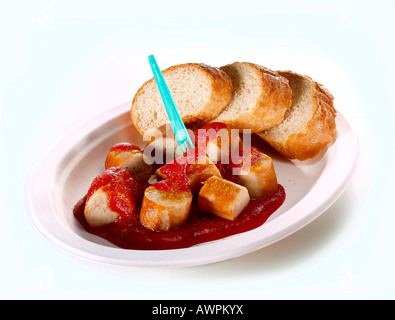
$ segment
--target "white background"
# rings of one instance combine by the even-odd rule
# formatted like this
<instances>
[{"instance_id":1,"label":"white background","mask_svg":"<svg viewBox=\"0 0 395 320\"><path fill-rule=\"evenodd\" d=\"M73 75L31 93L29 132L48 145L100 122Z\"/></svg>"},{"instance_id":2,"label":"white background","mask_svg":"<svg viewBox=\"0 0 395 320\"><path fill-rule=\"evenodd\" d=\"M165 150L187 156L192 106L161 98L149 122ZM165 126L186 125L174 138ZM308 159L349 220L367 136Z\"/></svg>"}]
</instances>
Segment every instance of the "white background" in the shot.
<instances>
[{"instance_id":1,"label":"white background","mask_svg":"<svg viewBox=\"0 0 395 320\"><path fill-rule=\"evenodd\" d=\"M395 1L232 1L200 1L194 4L189 1L3 1L0 5L0 216L1 269L0 276L0 299L317 299L393 299L395 295L395 235L394 184L395 176L393 131L395 124L394 104L395 42ZM361 158L353 182L337 202L315 221L282 241L250 254L227 261L199 267L167 269L134 268L104 265L79 259L63 252L47 242L33 227L25 203L25 186L30 169L42 152L62 135L92 115L132 99L139 86L152 76L146 59L154 53L161 68L185 62L202 62L216 66L237 61L255 62L275 70L288 69L309 75L327 87L334 94L337 108L357 130L361 143Z\"/></svg>"}]
</instances>

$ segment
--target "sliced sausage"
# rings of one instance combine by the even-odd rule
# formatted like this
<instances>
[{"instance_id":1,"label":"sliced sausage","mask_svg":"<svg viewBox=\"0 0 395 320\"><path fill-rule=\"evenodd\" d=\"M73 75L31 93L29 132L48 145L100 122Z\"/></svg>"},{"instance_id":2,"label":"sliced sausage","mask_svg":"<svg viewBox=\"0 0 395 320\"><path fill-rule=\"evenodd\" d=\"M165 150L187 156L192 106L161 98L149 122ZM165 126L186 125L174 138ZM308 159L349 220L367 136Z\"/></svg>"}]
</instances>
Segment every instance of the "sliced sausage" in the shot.
<instances>
[{"instance_id":1,"label":"sliced sausage","mask_svg":"<svg viewBox=\"0 0 395 320\"><path fill-rule=\"evenodd\" d=\"M214 176L205 181L198 198L198 208L204 212L210 213L231 221L235 220L245 208L248 204L250 199L248 191L245 187L224 179Z\"/></svg>"},{"instance_id":2,"label":"sliced sausage","mask_svg":"<svg viewBox=\"0 0 395 320\"><path fill-rule=\"evenodd\" d=\"M166 231L183 224L188 218L193 196L190 190L184 187L178 187L176 184L169 180L165 180L154 184L147 188L145 191L140 213L140 221L143 226L154 231Z\"/></svg>"}]
</instances>

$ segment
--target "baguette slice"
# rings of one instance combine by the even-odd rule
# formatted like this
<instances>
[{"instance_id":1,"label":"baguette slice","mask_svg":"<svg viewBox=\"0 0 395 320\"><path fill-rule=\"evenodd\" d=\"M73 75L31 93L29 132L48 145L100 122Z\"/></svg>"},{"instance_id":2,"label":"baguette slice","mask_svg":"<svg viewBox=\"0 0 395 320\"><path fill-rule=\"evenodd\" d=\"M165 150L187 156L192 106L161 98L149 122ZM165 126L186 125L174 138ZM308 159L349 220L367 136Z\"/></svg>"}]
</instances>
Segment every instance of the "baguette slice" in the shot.
<instances>
[{"instance_id":1,"label":"baguette slice","mask_svg":"<svg viewBox=\"0 0 395 320\"><path fill-rule=\"evenodd\" d=\"M233 90L232 83L226 73L218 69L204 64L194 63L188 63L170 67L162 72L178 110L186 126L195 127L200 126L208 122L219 114L226 106L229 102L231 98ZM137 92L133 100L131 110L131 117L134 124L138 131L143 135L164 125L169 122L166 111L154 78L150 78Z\"/></svg>"},{"instance_id":2,"label":"baguette slice","mask_svg":"<svg viewBox=\"0 0 395 320\"><path fill-rule=\"evenodd\" d=\"M257 134L282 154L289 158L293 159L304 160L313 158L320 153L323 148L330 143L335 134L336 126L335 119L336 115L336 111L334 107L332 94L324 87L310 78L290 71L279 71L280 76L287 78L292 89L292 107L286 112L284 120L277 126L268 130Z\"/></svg>"},{"instance_id":3,"label":"baguette slice","mask_svg":"<svg viewBox=\"0 0 395 320\"><path fill-rule=\"evenodd\" d=\"M283 120L284 114L291 105L291 99L292 93L287 80L275 72L256 64L245 62L236 62L219 68L227 73L232 80L234 91L232 99L228 106L212 121L217 122L222 122L226 124L231 128L240 129L251 129L252 133L260 132L277 125Z\"/></svg>"}]
</instances>

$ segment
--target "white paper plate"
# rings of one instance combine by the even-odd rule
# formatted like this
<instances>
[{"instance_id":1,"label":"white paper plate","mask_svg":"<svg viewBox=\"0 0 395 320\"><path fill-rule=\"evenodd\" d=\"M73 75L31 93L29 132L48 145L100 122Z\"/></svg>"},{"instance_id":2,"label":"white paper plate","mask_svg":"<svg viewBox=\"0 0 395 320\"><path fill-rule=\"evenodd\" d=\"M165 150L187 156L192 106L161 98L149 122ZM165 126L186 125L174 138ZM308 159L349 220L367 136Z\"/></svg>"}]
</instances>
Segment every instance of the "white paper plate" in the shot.
<instances>
[{"instance_id":1,"label":"white paper plate","mask_svg":"<svg viewBox=\"0 0 395 320\"><path fill-rule=\"evenodd\" d=\"M336 136L326 153L313 160L302 162L284 159L272 150L265 150L273 159L279 182L286 189L286 200L280 209L273 214L265 224L254 230L219 240L184 249L156 251L134 250L121 249L101 238L86 232L74 217L73 208L77 201L85 195L93 179L104 170L104 160L111 146L117 142L128 141L143 147L143 140L131 123L129 112L131 103L124 103L89 120L66 135L42 157L33 170L26 189L28 207L34 226L49 241L67 252L82 258L104 263L134 266L150 266L154 267L171 266L187 266L211 263L239 256L269 245L287 236L301 228L317 217L336 201L350 181L358 160L358 142L355 134L343 116L338 113Z\"/></svg>"}]
</instances>

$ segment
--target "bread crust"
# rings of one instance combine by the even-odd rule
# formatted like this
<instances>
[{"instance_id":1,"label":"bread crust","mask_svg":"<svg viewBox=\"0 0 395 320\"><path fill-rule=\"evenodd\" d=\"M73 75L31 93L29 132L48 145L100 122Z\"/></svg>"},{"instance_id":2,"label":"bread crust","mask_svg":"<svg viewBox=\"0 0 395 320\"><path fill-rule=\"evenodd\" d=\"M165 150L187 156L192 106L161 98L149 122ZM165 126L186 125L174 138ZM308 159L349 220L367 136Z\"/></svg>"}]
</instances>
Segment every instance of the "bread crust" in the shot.
<instances>
[{"instance_id":1,"label":"bread crust","mask_svg":"<svg viewBox=\"0 0 395 320\"><path fill-rule=\"evenodd\" d=\"M262 87L262 93L258 99L256 104L252 111L248 111L241 113L236 117L232 119L221 119L220 121L227 124L230 128L241 129L250 129L252 133L261 132L279 124L283 120L285 112L291 107L291 102L292 92L287 79L283 77L274 71L254 63L243 62L241 63L246 64L257 70L261 77ZM228 67L236 64L240 64L240 62L236 62L222 67L220 69L225 71Z\"/></svg>"},{"instance_id":2,"label":"bread crust","mask_svg":"<svg viewBox=\"0 0 395 320\"><path fill-rule=\"evenodd\" d=\"M189 65L200 68L205 71L212 81L212 93L210 101L202 108L200 109L198 114L184 117L183 118L185 125L191 128L196 128L201 126L208 122L218 115L229 103L233 93L233 88L231 80L227 74L218 68L209 66L205 64L201 63L189 63Z\"/></svg>"},{"instance_id":3,"label":"bread crust","mask_svg":"<svg viewBox=\"0 0 395 320\"><path fill-rule=\"evenodd\" d=\"M210 80L211 84L211 94L210 98L205 105L200 108L193 114L181 115L185 125L191 128L196 128L201 126L217 116L226 106L229 102L232 96L233 88L231 80L227 74L219 69L202 63L187 63L169 67L161 73L165 75L172 72L177 69L184 68L196 68L203 72ZM151 78L138 90L132 102L131 113L132 122L141 135L144 135L146 130L143 130L139 124L139 120L135 113L137 101L141 95L145 94L146 89L149 84L155 81L155 79ZM156 129L161 126L165 125L165 123L159 125L155 128L149 128L149 130Z\"/></svg>"},{"instance_id":4,"label":"bread crust","mask_svg":"<svg viewBox=\"0 0 395 320\"><path fill-rule=\"evenodd\" d=\"M313 81L310 77L301 75L290 71L286 71L292 75L310 80L313 87L313 96L312 98L316 105L316 110L313 115L303 128L303 129L296 133L290 134L286 140L277 141L264 132L258 133L258 135L278 151L285 156L292 159L304 160L311 159L318 155L332 140L335 135L336 127L335 116L336 118L336 112L333 102L334 98L330 92L322 85L317 82Z\"/></svg>"},{"instance_id":5,"label":"bread crust","mask_svg":"<svg viewBox=\"0 0 395 320\"><path fill-rule=\"evenodd\" d=\"M180 68L198 68L211 82L211 96L203 106L189 114L181 114L183 120L187 127L195 129L211 121L219 121L227 124L229 128L241 129L250 129L252 133L256 133L263 139L285 156L292 159L304 160L316 157L333 139L336 129L336 111L334 107L332 94L322 85L314 81L310 77L298 74L291 71L274 71L259 65L247 62L242 62L257 70L261 78L263 91L254 107L229 119L221 119L218 115L222 112L232 99L234 90L230 76L224 71L227 67L241 62L236 62L219 68L212 67L202 63L189 63L173 66L163 71L164 75ZM287 112L292 112L292 90L290 84L291 79L302 79L307 82L312 93L308 94L309 103L315 110L310 118L301 129L290 134L285 138L275 138L274 135L270 135L271 129L277 128L281 130L281 127L277 127L287 116ZM131 112L132 120L137 130L143 135L147 131L156 129L166 124L162 123L155 127L144 129L140 126L139 117L145 116L141 114L137 117L134 111L139 97L144 94L149 84L156 81L152 78L137 91L132 103ZM163 109L157 112L164 112Z\"/></svg>"}]
</instances>

